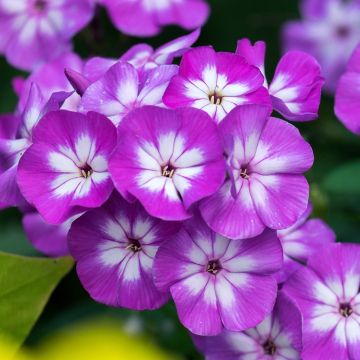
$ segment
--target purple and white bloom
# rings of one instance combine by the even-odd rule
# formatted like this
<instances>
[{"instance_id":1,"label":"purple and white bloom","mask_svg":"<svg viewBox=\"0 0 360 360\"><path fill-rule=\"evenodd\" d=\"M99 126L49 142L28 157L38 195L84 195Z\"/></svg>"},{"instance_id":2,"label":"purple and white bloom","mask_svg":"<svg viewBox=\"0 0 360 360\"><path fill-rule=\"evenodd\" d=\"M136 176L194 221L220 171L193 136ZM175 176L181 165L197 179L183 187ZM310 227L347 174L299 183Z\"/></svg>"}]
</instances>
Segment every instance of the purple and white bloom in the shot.
<instances>
[{"instance_id":1,"label":"purple and white bloom","mask_svg":"<svg viewBox=\"0 0 360 360\"><path fill-rule=\"evenodd\" d=\"M121 56L119 60L130 63L132 65L137 69L139 73L153 69L159 66L172 64L174 58L182 56L197 40L200 34L200 28L191 33L173 40L163 45L156 49L153 49L149 44L138 44L133 46L125 53ZM118 62L118 60L112 58L94 57L84 63L83 75L89 82L94 82L103 76L109 68Z\"/></svg>"},{"instance_id":2,"label":"purple and white bloom","mask_svg":"<svg viewBox=\"0 0 360 360\"><path fill-rule=\"evenodd\" d=\"M350 59L345 73L341 77L339 81L335 96L335 112L337 116L347 129L360 136L360 120L358 115L360 111L360 45L358 45Z\"/></svg>"},{"instance_id":3,"label":"purple and white bloom","mask_svg":"<svg viewBox=\"0 0 360 360\"><path fill-rule=\"evenodd\" d=\"M35 249L44 254L51 257L57 257L69 255L69 252L67 240L67 236L73 221L80 216L76 215L70 218L63 223L58 225L54 225L47 223L41 215L37 212L29 212L24 215L22 222L25 234Z\"/></svg>"},{"instance_id":4,"label":"purple and white bloom","mask_svg":"<svg viewBox=\"0 0 360 360\"><path fill-rule=\"evenodd\" d=\"M251 65L241 56L231 53L222 52L216 53L214 48L204 46L196 48L190 50L184 54L181 61L178 75L174 76L165 92L163 100L165 105L171 108L184 107L192 107L200 109L208 113L217 123L221 122L228 113L234 108L239 105L249 103L270 103L268 92L263 86L264 78L260 71L255 66Z\"/></svg>"},{"instance_id":5,"label":"purple and white bloom","mask_svg":"<svg viewBox=\"0 0 360 360\"><path fill-rule=\"evenodd\" d=\"M209 13L209 8L207 4L204 0L103 0L102 3L107 9L110 17L114 25L121 31L127 34L140 37L153 36L158 34L163 26L170 25L178 25L188 30L192 30L201 27L207 20Z\"/></svg>"},{"instance_id":6,"label":"purple and white bloom","mask_svg":"<svg viewBox=\"0 0 360 360\"><path fill-rule=\"evenodd\" d=\"M298 121L306 121L313 120L318 117L318 113L321 95L321 89L324 81L321 75L321 69L319 64L312 56L300 51L291 51L285 54L278 63L272 82L268 86L265 74L265 66L264 62L265 58L266 45L264 41L259 41L252 45L248 39L243 39L238 41L236 53L244 57L251 64L259 68L264 76L264 86L268 88L274 110L283 115L287 120Z\"/></svg>"},{"instance_id":7,"label":"purple and white bloom","mask_svg":"<svg viewBox=\"0 0 360 360\"><path fill-rule=\"evenodd\" d=\"M42 65L34 71L31 74L27 79L17 78L14 79L16 84L16 90L19 97L18 107L18 111L22 112L29 96L29 92L32 84L35 83L39 88L44 99L48 100L54 92L73 92L73 89L66 77L63 71L67 68L70 68L76 71L82 71L83 65L82 59L76 54L71 52L67 52L47 63ZM76 111L80 98L75 92L67 98L62 106L62 109L67 110Z\"/></svg>"},{"instance_id":8,"label":"purple and white bloom","mask_svg":"<svg viewBox=\"0 0 360 360\"><path fill-rule=\"evenodd\" d=\"M334 92L339 78L344 71L349 58L351 54L360 40L360 2L357 0L324 0L320 1L308 0L302 0L300 4L302 19L288 22L284 27L283 32L283 45L285 50L299 50L304 51L314 56L320 63L325 80L325 88L330 92Z\"/></svg>"},{"instance_id":9,"label":"purple and white bloom","mask_svg":"<svg viewBox=\"0 0 360 360\"><path fill-rule=\"evenodd\" d=\"M108 199L113 189L113 185L108 170L108 160L116 144L116 128L107 118L100 114L90 112L86 115L63 110L47 113L32 132L32 144L20 159L18 170L17 179L21 192L27 201L34 206L47 222L51 224L60 224L74 215L84 211L85 209L99 207Z\"/></svg>"},{"instance_id":10,"label":"purple and white bloom","mask_svg":"<svg viewBox=\"0 0 360 360\"><path fill-rule=\"evenodd\" d=\"M33 70L42 64L55 58L70 48L69 40L89 22L93 14L93 7L87 0L0 0L0 53L5 54L8 62L14 66L24 70Z\"/></svg>"},{"instance_id":11,"label":"purple and white bloom","mask_svg":"<svg viewBox=\"0 0 360 360\"><path fill-rule=\"evenodd\" d=\"M295 224L288 228L283 230L278 230L277 234L282 244L284 256L284 265L282 269L278 274L278 281L283 282L303 264L307 263L309 257L316 253L321 246L329 245L335 242L336 236L334 232L323 220L316 218L308 219L312 212L312 206L309 202L308 208Z\"/></svg>"},{"instance_id":12,"label":"purple and white bloom","mask_svg":"<svg viewBox=\"0 0 360 360\"><path fill-rule=\"evenodd\" d=\"M225 171L225 162L219 134L216 124L204 113L196 109L186 108L171 110L148 106L134 111L125 118L118 128L118 145L110 161L110 171L116 188L124 197L130 200L134 197L139 200L150 215L166 220L183 220L192 216L191 206L200 200L214 193L221 185L224 179Z\"/></svg>"},{"instance_id":13,"label":"purple and white bloom","mask_svg":"<svg viewBox=\"0 0 360 360\"><path fill-rule=\"evenodd\" d=\"M158 291L154 284L152 275L154 258L159 246L173 236L179 229L179 223L164 222L148 215L138 202L130 204L115 194L100 208L89 211L73 223L69 235L69 247L72 255L77 262L77 272L83 286L95 300L111 306L122 307L138 310L149 310L161 307L170 298L168 293Z\"/></svg>"},{"instance_id":14,"label":"purple and white bloom","mask_svg":"<svg viewBox=\"0 0 360 360\"><path fill-rule=\"evenodd\" d=\"M66 99L68 98L69 94L64 92L54 93L47 102L36 84L32 84L28 94L28 98L20 115L15 115L7 119L4 117L2 122L12 123L7 125L11 130L7 129L8 137L0 139L0 168L4 169L0 176L0 201L9 206L25 206L25 201L19 190L16 180L17 169L20 158L33 141L32 134L40 119L49 111L58 110Z\"/></svg>"},{"instance_id":15,"label":"purple and white bloom","mask_svg":"<svg viewBox=\"0 0 360 360\"><path fill-rule=\"evenodd\" d=\"M302 338L302 321L300 311L291 299L283 293L279 291L274 310L261 323L250 329L240 332L225 331L216 337L194 337L195 342L199 348L204 354L206 360L301 360Z\"/></svg>"},{"instance_id":16,"label":"purple and white bloom","mask_svg":"<svg viewBox=\"0 0 360 360\"><path fill-rule=\"evenodd\" d=\"M170 291L176 306L180 321L193 333L202 336L211 336L218 335L224 328L233 331L241 331L254 326L264 319L272 310L275 302L277 291L277 283L274 274L282 267L282 248L275 231L266 230L259 236L250 240L242 240L234 241L217 234L209 229L198 215L183 224L183 228L179 233L159 248L154 265L154 280L157 287L162 291Z\"/></svg>"},{"instance_id":17,"label":"purple and white bloom","mask_svg":"<svg viewBox=\"0 0 360 360\"><path fill-rule=\"evenodd\" d=\"M313 153L311 147L303 138L297 128L286 121L270 117L271 108L263 105L242 105L233 110L220 125L219 129L223 140L227 162L228 178L219 190L213 195L201 202L200 207L201 213L205 221L215 232L232 239L243 239L256 236L263 232L266 227L277 230L286 228L294 224L306 210L309 197L309 186L306 179L303 175L313 164Z\"/></svg>"},{"instance_id":18,"label":"purple and white bloom","mask_svg":"<svg viewBox=\"0 0 360 360\"><path fill-rule=\"evenodd\" d=\"M309 259L307 267L303 267L290 277L283 287L284 291L294 299L299 307L303 317L303 349L302 360L339 359L355 360L359 358L360 336L360 246L356 244L337 243L328 245L318 249L317 253Z\"/></svg>"},{"instance_id":19,"label":"purple and white bloom","mask_svg":"<svg viewBox=\"0 0 360 360\"><path fill-rule=\"evenodd\" d=\"M164 92L168 85L170 80L178 71L177 65L163 65L147 72L142 77L131 64L119 61L114 65L98 80L88 86L82 96L79 106L79 112L95 111L107 116L117 126L123 118L125 116L134 109L147 105L164 106L162 99Z\"/></svg>"}]
</instances>

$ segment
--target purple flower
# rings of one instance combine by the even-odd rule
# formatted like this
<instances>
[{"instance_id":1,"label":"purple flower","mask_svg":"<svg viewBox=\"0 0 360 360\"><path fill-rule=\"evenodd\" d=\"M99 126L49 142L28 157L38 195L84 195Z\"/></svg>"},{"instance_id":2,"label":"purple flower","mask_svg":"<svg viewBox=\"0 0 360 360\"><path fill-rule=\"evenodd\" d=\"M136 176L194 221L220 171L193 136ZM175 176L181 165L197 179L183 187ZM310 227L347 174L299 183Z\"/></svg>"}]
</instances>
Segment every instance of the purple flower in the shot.
<instances>
[{"instance_id":1,"label":"purple flower","mask_svg":"<svg viewBox=\"0 0 360 360\"><path fill-rule=\"evenodd\" d=\"M9 62L14 66L26 70L33 70L41 64L53 59L58 56L63 52L69 50L69 40L90 21L93 13L93 7L88 0L0 0L0 30L1 34L0 41L0 52L4 54Z\"/></svg>"},{"instance_id":2,"label":"purple flower","mask_svg":"<svg viewBox=\"0 0 360 360\"><path fill-rule=\"evenodd\" d=\"M302 265L299 264L306 264L309 257L316 253L321 246L333 243L336 239L336 236L334 232L325 222L320 219L308 219L312 211L312 206L310 202L307 209L305 212L294 225L286 229L277 231L278 237L282 244L284 255L284 265L278 276L278 281L283 282Z\"/></svg>"},{"instance_id":3,"label":"purple flower","mask_svg":"<svg viewBox=\"0 0 360 360\"><path fill-rule=\"evenodd\" d=\"M174 110L168 110L149 106L134 111L125 118L118 128L118 145L110 161L110 171L116 188L127 199L136 198L141 202L150 215L166 220L183 220L192 216L190 207L201 199L214 193L221 185L224 179L225 167L220 139L216 126L206 114L198 110L189 108Z\"/></svg>"},{"instance_id":4,"label":"purple flower","mask_svg":"<svg viewBox=\"0 0 360 360\"><path fill-rule=\"evenodd\" d=\"M347 129L360 136L360 117L359 119L360 106L360 45L358 45L350 59L346 71L342 76L339 81L335 96L335 112L337 116Z\"/></svg>"},{"instance_id":5,"label":"purple flower","mask_svg":"<svg viewBox=\"0 0 360 360\"><path fill-rule=\"evenodd\" d=\"M291 299L281 292L279 292L274 309L262 322L255 327L241 332L224 331L223 333L215 337L194 337L195 342L204 354L206 360L268 360L272 359L277 360L301 360L302 336L301 329L302 325L301 314L299 310Z\"/></svg>"},{"instance_id":6,"label":"purple flower","mask_svg":"<svg viewBox=\"0 0 360 360\"><path fill-rule=\"evenodd\" d=\"M238 42L236 53L246 58L249 63L259 68L264 76L265 80L264 86L268 87L274 110L282 114L286 119L294 121L308 121L317 118L321 94L321 88L324 82L323 78L320 75L320 66L316 60L311 56L303 52L297 51L290 51L283 56L277 66L274 77L270 85L267 85L264 62L266 45L263 41L256 42L253 47L248 39L243 39Z\"/></svg>"},{"instance_id":7,"label":"purple flower","mask_svg":"<svg viewBox=\"0 0 360 360\"><path fill-rule=\"evenodd\" d=\"M303 316L303 348L302 359L306 360L329 359L345 359L354 360L359 358L360 338L360 246L353 244L331 244L318 249L317 253L309 259L307 267L303 267L294 274L284 285L284 291L295 300Z\"/></svg>"},{"instance_id":8,"label":"purple flower","mask_svg":"<svg viewBox=\"0 0 360 360\"><path fill-rule=\"evenodd\" d=\"M30 212L25 214L22 221L25 234L26 234L29 240L35 249L44 254L51 257L56 257L69 255L69 251L67 241L67 236L73 221L80 216L76 215L70 218L63 223L58 225L54 225L47 223L41 215L37 212Z\"/></svg>"},{"instance_id":9,"label":"purple flower","mask_svg":"<svg viewBox=\"0 0 360 360\"><path fill-rule=\"evenodd\" d=\"M134 109L147 105L152 105L163 106L162 98L165 90L168 85L171 78L177 73L178 69L177 65L163 65L147 72L143 76L139 76L137 70L130 64L119 61L114 65L98 80L88 86L82 96L79 106L79 111L84 112L91 111L95 111L103 114L110 118L115 125L118 125L125 115Z\"/></svg>"},{"instance_id":10,"label":"purple flower","mask_svg":"<svg viewBox=\"0 0 360 360\"><path fill-rule=\"evenodd\" d=\"M294 126L282 120L269 117L271 109L267 106L261 105L242 105L233 110L220 125L220 130L225 148L225 153L227 158L228 178L218 192L201 202L200 207L201 213L205 221L215 232L232 239L244 239L258 235L267 227L278 230L286 228L294 224L305 211L308 203L309 186L305 178L302 174L312 166L313 160L313 153L311 148Z\"/></svg>"},{"instance_id":11,"label":"purple flower","mask_svg":"<svg viewBox=\"0 0 360 360\"><path fill-rule=\"evenodd\" d=\"M155 309L163 305L169 298L168 293L158 291L153 283L152 272L154 257L160 245L174 235L179 230L179 223L163 222L148 215L138 203L130 204L117 195L113 195L107 203L100 208L89 211L73 223L69 235L69 245L71 253L77 262L77 272L81 282L93 299L111 306L124 307L136 310Z\"/></svg>"},{"instance_id":12,"label":"purple flower","mask_svg":"<svg viewBox=\"0 0 360 360\"><path fill-rule=\"evenodd\" d=\"M0 139L0 168L4 169L0 176L0 201L9 206L21 206L25 205L25 201L19 190L16 182L16 178L18 163L22 155L31 144L33 139L32 134L42 116L44 116L48 111L58 110L65 100L68 98L69 94L64 92L54 93L48 101L45 100L39 88L36 84L31 84L28 94L28 98L20 115L15 115L8 118L2 118L4 122L12 124L7 124L7 133L8 137Z\"/></svg>"},{"instance_id":13,"label":"purple flower","mask_svg":"<svg viewBox=\"0 0 360 360\"><path fill-rule=\"evenodd\" d=\"M44 99L48 100L54 92L72 92L73 90L64 73L65 68L70 68L77 71L82 71L83 65L81 58L75 53L68 52L41 66L34 71L32 73L27 79L22 81L19 87L19 78L15 79L18 85L16 89L19 97L18 111L22 112L29 96L29 92L32 84L35 83L39 88ZM66 100L61 109L76 111L80 97L74 93Z\"/></svg>"},{"instance_id":14,"label":"purple flower","mask_svg":"<svg viewBox=\"0 0 360 360\"><path fill-rule=\"evenodd\" d=\"M269 96L267 90L262 86L264 82L264 78L261 73L255 66L249 65L245 59L238 55L223 52L217 53L210 47L199 47L190 50L184 54L180 66L178 76L173 77L163 97L164 104L171 108L184 107L194 107L202 110L208 113L216 122L220 122L230 111L238 105L248 103L269 103Z\"/></svg>"},{"instance_id":15,"label":"purple flower","mask_svg":"<svg viewBox=\"0 0 360 360\"><path fill-rule=\"evenodd\" d=\"M357 0L324 0L320 1L308 0L301 0L301 11L303 19L298 21L292 21L286 24L283 30L284 50L301 50L313 55L320 63L325 80L325 88L331 92L335 91L336 86L340 76L344 72L346 64L352 52L360 40L360 2Z\"/></svg>"},{"instance_id":16,"label":"purple flower","mask_svg":"<svg viewBox=\"0 0 360 360\"><path fill-rule=\"evenodd\" d=\"M161 246L155 258L154 269L154 280L157 287L162 291L170 291L176 305L180 320L193 334L210 336L219 334L224 328L233 331L241 331L254 326L264 319L272 311L277 293L277 284L273 274L282 267L282 252L280 243L276 236L276 232L268 229L255 239L234 241L223 237L211 231L199 217L195 217L183 224L183 228L177 235Z\"/></svg>"},{"instance_id":17,"label":"purple flower","mask_svg":"<svg viewBox=\"0 0 360 360\"><path fill-rule=\"evenodd\" d=\"M178 25L188 30L196 29L204 24L207 19L209 12L209 8L204 0L111 0L103 0L102 3L107 9L113 23L119 30L127 34L135 36L153 36L159 33L162 27L168 25Z\"/></svg>"},{"instance_id":18,"label":"purple flower","mask_svg":"<svg viewBox=\"0 0 360 360\"><path fill-rule=\"evenodd\" d=\"M116 130L112 123L104 116L93 112L84 115L63 110L59 110L45 115L33 131L32 136L33 143L26 151L19 163L17 179L21 192L28 202L34 206L47 222L51 224L60 224L76 213L80 213L85 209L101 206L108 198L113 190L113 186L108 169L108 160L116 144Z\"/></svg>"}]
</instances>

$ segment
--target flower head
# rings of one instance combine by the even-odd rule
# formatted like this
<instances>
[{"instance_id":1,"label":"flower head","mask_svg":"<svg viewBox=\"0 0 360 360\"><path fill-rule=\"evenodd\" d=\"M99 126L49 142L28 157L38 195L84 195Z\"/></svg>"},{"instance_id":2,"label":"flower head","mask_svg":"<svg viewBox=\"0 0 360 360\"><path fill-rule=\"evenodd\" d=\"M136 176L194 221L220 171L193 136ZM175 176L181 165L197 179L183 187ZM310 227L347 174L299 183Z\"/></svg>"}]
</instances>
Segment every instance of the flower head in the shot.
<instances>
[{"instance_id":1,"label":"flower head","mask_svg":"<svg viewBox=\"0 0 360 360\"><path fill-rule=\"evenodd\" d=\"M325 88L332 93L335 89L340 76L344 71L348 60L351 54L360 40L360 3L356 0L344 1L346 0L325 0L321 1L305 0L300 1L303 19L298 21L292 21L286 24L283 30L284 46L284 50L301 50L312 55L319 61L325 80Z\"/></svg>"},{"instance_id":2,"label":"flower head","mask_svg":"<svg viewBox=\"0 0 360 360\"><path fill-rule=\"evenodd\" d=\"M6 58L12 65L25 70L33 70L41 64L53 59L69 49L69 40L82 28L90 21L93 11L93 7L88 0L0 0L0 16L1 20L0 27L1 36L0 41L0 52L5 54Z\"/></svg>"},{"instance_id":3,"label":"flower head","mask_svg":"<svg viewBox=\"0 0 360 360\"><path fill-rule=\"evenodd\" d=\"M167 220L183 220L191 216L190 207L201 199L214 193L220 186L224 178L225 166L220 139L216 126L206 114L198 110L190 108L186 109L168 110L149 106L134 111L125 118L118 128L118 134L119 142L110 162L110 169L115 186L124 197L128 198L133 196L141 202L150 215Z\"/></svg>"},{"instance_id":4,"label":"flower head","mask_svg":"<svg viewBox=\"0 0 360 360\"><path fill-rule=\"evenodd\" d=\"M154 271L154 278L156 286L162 291L170 291L176 305L180 320L193 334L209 336L220 334L223 328L234 331L240 331L256 325L266 317L271 311L275 301L277 290L276 280L273 275L282 266L282 252L280 243L274 231L267 230L255 239L234 241L223 237L211 231L198 216L183 224L183 229L174 237L160 247L155 258Z\"/></svg>"},{"instance_id":5,"label":"flower head","mask_svg":"<svg viewBox=\"0 0 360 360\"><path fill-rule=\"evenodd\" d=\"M254 66L248 64L244 57L230 53L217 53L210 47L199 47L190 50L183 55L180 65L179 71L179 75L173 77L164 95L163 101L169 108L185 107L192 107L200 109L208 113L216 122L220 122L232 109L241 104L250 103L269 103L269 98L267 90L262 86L264 82L264 78L260 71Z\"/></svg>"},{"instance_id":6,"label":"flower head","mask_svg":"<svg viewBox=\"0 0 360 360\"><path fill-rule=\"evenodd\" d=\"M360 110L360 85L359 87L360 79L360 45L358 45L350 59L345 73L341 77L339 81L335 96L335 112L337 116L347 129L360 136L360 120L358 115Z\"/></svg>"},{"instance_id":7,"label":"flower head","mask_svg":"<svg viewBox=\"0 0 360 360\"><path fill-rule=\"evenodd\" d=\"M98 207L107 200L114 188L108 170L108 160L116 144L116 130L114 126L107 118L102 115L90 112L86 116L81 114L62 110L49 113L43 117L38 125L34 130L32 136L33 144L29 147L21 158L19 165L17 179L20 189L26 200L36 208L46 221L52 224L60 224L76 213L80 213L88 208Z\"/></svg>"},{"instance_id":8,"label":"flower head","mask_svg":"<svg viewBox=\"0 0 360 360\"><path fill-rule=\"evenodd\" d=\"M275 306L271 314L266 317L261 323L250 329L240 332L225 331L221 334L215 337L194 337L195 342L204 354L206 360L268 360L272 359L277 360L283 359L292 360L301 360L300 356L302 347L302 337L301 328L302 324L300 311L289 297L279 291Z\"/></svg>"},{"instance_id":9,"label":"flower head","mask_svg":"<svg viewBox=\"0 0 360 360\"><path fill-rule=\"evenodd\" d=\"M312 149L294 126L282 120L269 117L270 108L263 105L243 105L234 109L220 125L220 130L225 148L225 152L227 159L228 178L219 190L213 195L201 202L200 207L201 213L204 219L212 229L222 235L233 239L254 237L259 234L267 227L278 230L293 225L305 211L308 203L309 186L305 178L302 174L312 166L313 160Z\"/></svg>"},{"instance_id":10,"label":"flower head","mask_svg":"<svg viewBox=\"0 0 360 360\"><path fill-rule=\"evenodd\" d=\"M118 125L123 118L125 116L134 109L147 105L151 105L164 106L162 102L163 94L171 78L176 74L178 70L176 65L163 65L151 70L140 77L136 69L130 64L119 61L108 70L101 78L90 85L87 88L82 96L79 107L79 111L83 112L92 111L96 111L105 115L111 119L115 125Z\"/></svg>"},{"instance_id":11,"label":"flower head","mask_svg":"<svg viewBox=\"0 0 360 360\"><path fill-rule=\"evenodd\" d=\"M294 121L306 121L315 119L318 115L318 111L320 103L321 89L324 81L320 74L320 66L316 60L311 56L304 52L296 51L290 51L283 56L277 66L274 77L269 86L266 79L264 85L268 87L274 109L283 115L286 119ZM243 39L238 42L236 53L246 58L249 63L254 65L259 68L265 78L265 68L264 64L265 56L265 43L261 41L257 42L252 46L248 39Z\"/></svg>"},{"instance_id":12,"label":"flower head","mask_svg":"<svg viewBox=\"0 0 360 360\"><path fill-rule=\"evenodd\" d=\"M277 231L278 237L282 244L284 255L284 265L278 276L279 282L283 282L302 265L299 264L307 264L308 258L315 254L320 247L335 242L336 236L334 232L323 220L315 218L308 219L312 211L312 206L310 202L305 212L294 225L286 229Z\"/></svg>"},{"instance_id":13,"label":"flower head","mask_svg":"<svg viewBox=\"0 0 360 360\"><path fill-rule=\"evenodd\" d=\"M77 272L82 283L85 288L95 300L113 306L130 308L136 310L155 309L164 304L168 299L168 293L159 292L155 287L152 278L153 259L160 245L174 235L179 230L179 223L165 222L151 217L143 209L139 203L129 204L118 195L114 194L102 207L88 212L73 223L69 236L69 245L71 253L77 262Z\"/></svg>"},{"instance_id":14,"label":"flower head","mask_svg":"<svg viewBox=\"0 0 360 360\"><path fill-rule=\"evenodd\" d=\"M106 7L114 25L123 32L130 35L139 36L153 36L160 32L162 27L168 25L178 25L188 30L195 29L203 25L207 19L209 12L209 8L204 0L111 0L103 0L102 3Z\"/></svg>"},{"instance_id":15,"label":"flower head","mask_svg":"<svg viewBox=\"0 0 360 360\"><path fill-rule=\"evenodd\" d=\"M303 316L303 351L302 356L303 360L322 359L349 359L354 360L358 358L360 342L360 249L359 245L338 243L325 246L318 249L317 253L309 259L307 267L303 267L290 277L284 286L284 291L295 300Z\"/></svg>"}]
</instances>

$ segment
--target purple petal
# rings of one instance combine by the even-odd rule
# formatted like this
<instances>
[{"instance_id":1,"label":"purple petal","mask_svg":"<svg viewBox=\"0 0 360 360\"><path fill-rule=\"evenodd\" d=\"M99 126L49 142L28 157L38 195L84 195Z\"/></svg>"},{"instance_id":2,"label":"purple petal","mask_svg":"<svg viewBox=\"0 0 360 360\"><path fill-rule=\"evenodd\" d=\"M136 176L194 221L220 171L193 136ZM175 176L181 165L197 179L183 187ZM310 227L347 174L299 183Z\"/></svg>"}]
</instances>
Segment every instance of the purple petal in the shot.
<instances>
[{"instance_id":1,"label":"purple petal","mask_svg":"<svg viewBox=\"0 0 360 360\"><path fill-rule=\"evenodd\" d=\"M91 82L94 82L100 79L111 67L117 63L117 59L111 59L99 57L93 57L84 63L83 75Z\"/></svg>"}]
</instances>

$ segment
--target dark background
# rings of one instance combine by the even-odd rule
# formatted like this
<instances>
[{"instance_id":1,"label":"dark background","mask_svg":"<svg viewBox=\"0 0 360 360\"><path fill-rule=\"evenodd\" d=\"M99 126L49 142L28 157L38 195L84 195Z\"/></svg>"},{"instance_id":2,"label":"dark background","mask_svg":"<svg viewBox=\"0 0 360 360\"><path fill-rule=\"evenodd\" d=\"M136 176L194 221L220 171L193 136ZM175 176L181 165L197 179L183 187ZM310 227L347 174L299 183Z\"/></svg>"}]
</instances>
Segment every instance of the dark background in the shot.
<instances>
[{"instance_id":1,"label":"dark background","mask_svg":"<svg viewBox=\"0 0 360 360\"><path fill-rule=\"evenodd\" d=\"M359 173L349 171L335 178L331 174L340 167L360 159L360 139L345 130L335 117L333 111L333 97L323 95L319 119L313 122L305 123L298 126L304 136L312 145L315 155L315 163L313 168L307 175L312 188L311 195L314 206L314 216L323 218L337 233L338 241L349 242L360 242L360 184L357 193L353 191L354 183L360 183ZM187 359L200 359L187 333L178 322L174 306L169 304L159 311L138 313L120 309L112 309L96 303L90 299L81 286L73 270L62 282L55 292L27 341L26 345L31 346L35 345L46 336L61 328L98 315L108 315L126 322L129 318L142 324L147 334L162 347ZM198 45L213 45L217 51L235 51L237 39L248 37L253 41L265 40L267 44L266 66L268 79L270 79L281 54L281 45L280 32L283 22L300 17L296 0L256 0L252 1L238 0L209 0L212 9L210 18L203 30ZM111 24L104 10L100 10L93 22L75 38L75 50L84 57L95 55L118 57L132 45L138 42L146 42L156 47L186 32L176 27L166 27L159 37L148 39L131 38L119 33ZM26 255L37 255L27 241L21 227L21 215L13 208L0 213L0 250ZM16 97L11 88L11 78L20 73L7 64L4 58L0 58L0 113L14 111L16 104Z\"/></svg>"}]
</instances>

